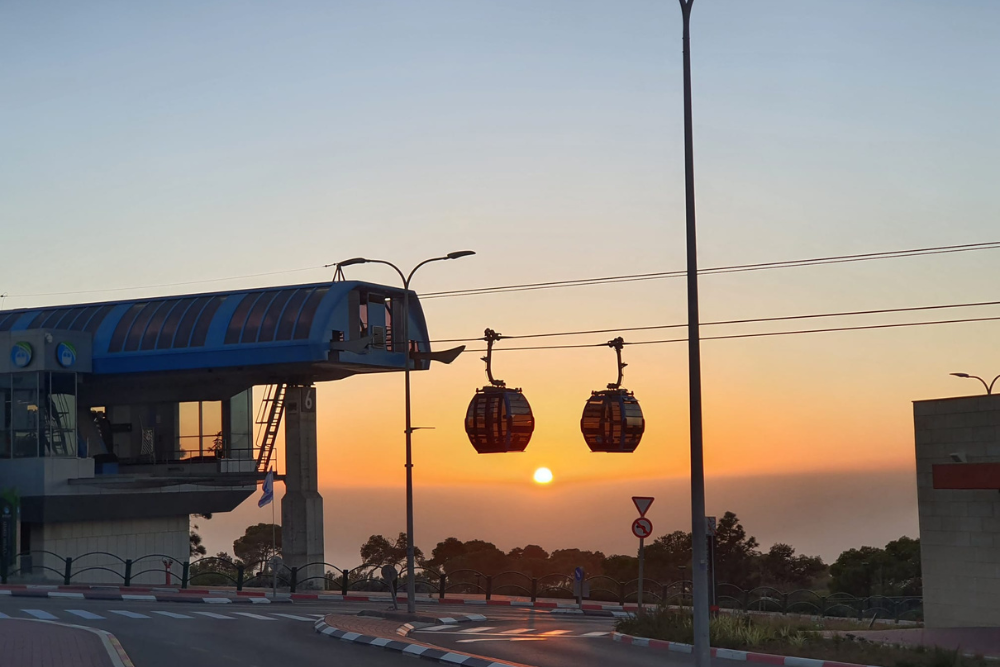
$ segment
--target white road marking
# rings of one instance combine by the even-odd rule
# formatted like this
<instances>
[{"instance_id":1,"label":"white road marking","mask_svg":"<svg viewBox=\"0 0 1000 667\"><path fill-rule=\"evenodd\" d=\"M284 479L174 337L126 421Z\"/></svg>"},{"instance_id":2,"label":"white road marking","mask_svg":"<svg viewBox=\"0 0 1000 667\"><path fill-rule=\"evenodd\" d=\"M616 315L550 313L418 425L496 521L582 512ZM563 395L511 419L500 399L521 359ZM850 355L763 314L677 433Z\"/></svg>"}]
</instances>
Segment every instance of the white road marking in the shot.
<instances>
[{"instance_id":1,"label":"white road marking","mask_svg":"<svg viewBox=\"0 0 1000 667\"><path fill-rule=\"evenodd\" d=\"M585 633L579 636L584 637L596 637L605 636L609 634L609 632L588 632L590 633Z\"/></svg>"},{"instance_id":2,"label":"white road marking","mask_svg":"<svg viewBox=\"0 0 1000 667\"><path fill-rule=\"evenodd\" d=\"M175 612L165 611L155 611L151 612L157 614L171 618L178 619L191 619L194 617L184 614Z\"/></svg>"},{"instance_id":3,"label":"white road marking","mask_svg":"<svg viewBox=\"0 0 1000 667\"><path fill-rule=\"evenodd\" d=\"M150 617L144 614L139 613L126 610L108 610L109 612L117 614L124 616L128 618L139 619L149 619Z\"/></svg>"},{"instance_id":4,"label":"white road marking","mask_svg":"<svg viewBox=\"0 0 1000 667\"><path fill-rule=\"evenodd\" d=\"M44 620L57 620L57 617L43 610L33 609L22 609L22 611L36 618Z\"/></svg>"},{"instance_id":5,"label":"white road marking","mask_svg":"<svg viewBox=\"0 0 1000 667\"><path fill-rule=\"evenodd\" d=\"M300 616L291 614L277 613L272 614L272 615L292 620L313 622L317 619L314 617L310 617Z\"/></svg>"},{"instance_id":6,"label":"white road marking","mask_svg":"<svg viewBox=\"0 0 1000 667\"><path fill-rule=\"evenodd\" d=\"M0 619L8 619L11 617L1 612L0 613Z\"/></svg>"},{"instance_id":7,"label":"white road marking","mask_svg":"<svg viewBox=\"0 0 1000 667\"><path fill-rule=\"evenodd\" d=\"M251 618L258 620L272 621L276 620L276 619L261 615L247 612L232 612L233 614L246 617Z\"/></svg>"},{"instance_id":8,"label":"white road marking","mask_svg":"<svg viewBox=\"0 0 1000 667\"><path fill-rule=\"evenodd\" d=\"M439 625L420 629L418 632L433 632L448 629L452 629L455 627L451 625Z\"/></svg>"},{"instance_id":9,"label":"white road marking","mask_svg":"<svg viewBox=\"0 0 1000 667\"><path fill-rule=\"evenodd\" d=\"M536 629L530 628L520 628L522 629L517 629L504 631L499 634L506 635L513 635L532 632Z\"/></svg>"},{"instance_id":10,"label":"white road marking","mask_svg":"<svg viewBox=\"0 0 1000 667\"><path fill-rule=\"evenodd\" d=\"M569 634L573 631L570 630L554 630L541 633L542 636L555 636Z\"/></svg>"},{"instance_id":11,"label":"white road marking","mask_svg":"<svg viewBox=\"0 0 1000 667\"><path fill-rule=\"evenodd\" d=\"M89 611L83 610L67 609L66 612L72 614L88 620L103 620L105 617L96 614Z\"/></svg>"},{"instance_id":12,"label":"white road marking","mask_svg":"<svg viewBox=\"0 0 1000 667\"><path fill-rule=\"evenodd\" d=\"M215 619L224 620L237 620L232 617L225 615L212 612L203 612L197 611L192 613Z\"/></svg>"},{"instance_id":13,"label":"white road marking","mask_svg":"<svg viewBox=\"0 0 1000 667\"><path fill-rule=\"evenodd\" d=\"M484 626L482 627L476 627L462 630L458 633L463 634L472 634L481 633L495 628L492 626Z\"/></svg>"}]
</instances>

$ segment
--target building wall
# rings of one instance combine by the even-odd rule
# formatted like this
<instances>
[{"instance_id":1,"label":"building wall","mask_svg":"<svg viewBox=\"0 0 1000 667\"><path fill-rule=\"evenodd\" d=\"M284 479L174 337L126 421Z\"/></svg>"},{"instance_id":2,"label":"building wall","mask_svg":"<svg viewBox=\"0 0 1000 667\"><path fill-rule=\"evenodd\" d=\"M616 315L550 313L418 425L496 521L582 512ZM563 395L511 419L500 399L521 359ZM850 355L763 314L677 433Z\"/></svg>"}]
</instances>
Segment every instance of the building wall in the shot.
<instances>
[{"instance_id":1,"label":"building wall","mask_svg":"<svg viewBox=\"0 0 1000 667\"><path fill-rule=\"evenodd\" d=\"M1000 462L1000 396L976 396L915 402L914 418L925 621L928 627L1000 626L1000 478L996 490L934 490L932 466L936 464L953 464L952 453L964 455L968 463Z\"/></svg>"},{"instance_id":2,"label":"building wall","mask_svg":"<svg viewBox=\"0 0 1000 667\"><path fill-rule=\"evenodd\" d=\"M171 568L172 585L180 585L182 563L187 562L189 555L189 515L135 520L63 522L32 525L31 531L32 573L21 576L23 580L44 580L62 583L65 557L72 557L72 584L123 584L124 559L132 559L132 585L165 585L166 579L163 555L176 559ZM114 571L92 569L86 568L107 568ZM114 554L117 558L105 554Z\"/></svg>"}]
</instances>

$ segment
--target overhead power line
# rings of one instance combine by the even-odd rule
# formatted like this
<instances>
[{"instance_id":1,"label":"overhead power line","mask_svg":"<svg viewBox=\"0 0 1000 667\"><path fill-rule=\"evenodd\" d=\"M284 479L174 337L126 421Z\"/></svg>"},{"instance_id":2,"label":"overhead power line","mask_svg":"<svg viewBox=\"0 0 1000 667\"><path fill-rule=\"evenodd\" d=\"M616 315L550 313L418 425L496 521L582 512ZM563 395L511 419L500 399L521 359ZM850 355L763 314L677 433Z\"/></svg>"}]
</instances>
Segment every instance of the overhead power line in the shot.
<instances>
[{"instance_id":1,"label":"overhead power line","mask_svg":"<svg viewBox=\"0 0 1000 667\"><path fill-rule=\"evenodd\" d=\"M968 318L914 322L906 322L809 329L786 331L759 332L711 336L701 336L701 340L718 340L752 338L809 334L899 328L995 321L1000 321L1000 316L992 317ZM540 350L581 349L581 348L608 347L606 342L587 344L553 345L510 347L495 346L492 352ZM687 337L683 338L625 342L626 345L648 345L687 342ZM487 352L484 348L471 350L468 352Z\"/></svg>"},{"instance_id":2,"label":"overhead power line","mask_svg":"<svg viewBox=\"0 0 1000 667\"><path fill-rule=\"evenodd\" d=\"M908 307L832 312L716 321L702 322L701 326L735 325L742 324L789 321L811 319L885 314L963 308L970 308L1000 305L1000 301L942 304ZM585 330L548 332L517 335L504 335L501 339L522 339L616 333L632 331L645 331L681 328L686 327L687 323L674 323L672 324ZM456 343L481 341L483 337L472 337L470 338L438 339L429 341L433 343Z\"/></svg>"},{"instance_id":3,"label":"overhead power line","mask_svg":"<svg viewBox=\"0 0 1000 667\"><path fill-rule=\"evenodd\" d=\"M1000 241L989 242L866 253L758 263L722 266L699 269L699 275L708 275L825 265L922 256L984 250L1000 249ZM419 297L423 300L429 299L504 293L642 281L685 277L685 269L661 272L632 274L579 279L518 284L423 293Z\"/></svg>"}]
</instances>

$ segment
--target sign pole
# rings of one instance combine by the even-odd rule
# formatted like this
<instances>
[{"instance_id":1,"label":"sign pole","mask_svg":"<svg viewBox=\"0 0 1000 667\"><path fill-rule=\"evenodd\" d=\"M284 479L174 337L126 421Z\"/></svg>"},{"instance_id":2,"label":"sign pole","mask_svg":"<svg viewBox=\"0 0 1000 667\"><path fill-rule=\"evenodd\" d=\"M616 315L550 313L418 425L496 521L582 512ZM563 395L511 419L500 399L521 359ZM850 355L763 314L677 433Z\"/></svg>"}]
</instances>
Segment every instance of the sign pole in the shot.
<instances>
[{"instance_id":1,"label":"sign pole","mask_svg":"<svg viewBox=\"0 0 1000 667\"><path fill-rule=\"evenodd\" d=\"M638 565L638 576L637 599L638 610L641 614L643 602L642 600L643 596L644 557L644 538L639 537Z\"/></svg>"}]
</instances>

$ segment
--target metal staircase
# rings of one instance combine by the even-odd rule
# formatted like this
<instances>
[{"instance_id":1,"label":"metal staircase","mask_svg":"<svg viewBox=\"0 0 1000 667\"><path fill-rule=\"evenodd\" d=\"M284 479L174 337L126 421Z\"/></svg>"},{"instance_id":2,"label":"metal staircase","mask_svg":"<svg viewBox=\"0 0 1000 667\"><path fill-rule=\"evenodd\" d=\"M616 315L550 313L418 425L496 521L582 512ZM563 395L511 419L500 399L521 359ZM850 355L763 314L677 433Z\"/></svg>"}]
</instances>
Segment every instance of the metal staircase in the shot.
<instances>
[{"instance_id":1,"label":"metal staircase","mask_svg":"<svg viewBox=\"0 0 1000 667\"><path fill-rule=\"evenodd\" d=\"M279 430L284 410L284 401L286 390L286 384L266 385L264 396L255 420L256 429L255 438L255 447L257 451L257 471L262 473L267 471L270 465L275 443Z\"/></svg>"}]
</instances>

